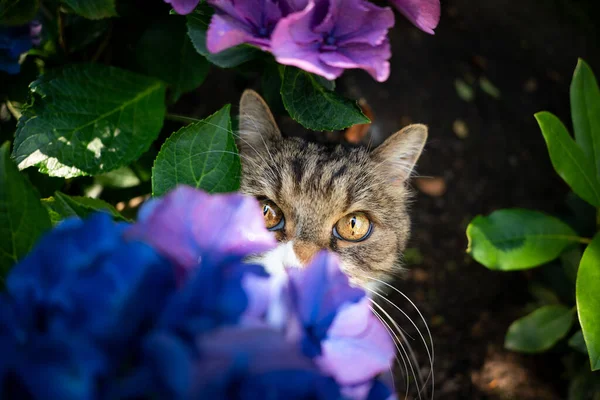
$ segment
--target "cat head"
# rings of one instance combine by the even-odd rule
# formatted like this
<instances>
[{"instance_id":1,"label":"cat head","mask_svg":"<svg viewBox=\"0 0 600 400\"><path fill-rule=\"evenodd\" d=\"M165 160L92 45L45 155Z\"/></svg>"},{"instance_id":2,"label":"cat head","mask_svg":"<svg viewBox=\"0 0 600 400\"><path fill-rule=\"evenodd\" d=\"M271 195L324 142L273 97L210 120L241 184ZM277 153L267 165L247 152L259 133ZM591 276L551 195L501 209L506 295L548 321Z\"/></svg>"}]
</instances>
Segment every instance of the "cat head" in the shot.
<instances>
[{"instance_id":1,"label":"cat head","mask_svg":"<svg viewBox=\"0 0 600 400\"><path fill-rule=\"evenodd\" d=\"M427 128L423 125L411 125L394 134L373 151L363 148L329 147L305 141L299 138L284 138L281 133L267 105L257 93L249 90L242 95L240 106L239 134L237 141L242 163L241 192L255 197L262 203L266 226L273 231L280 244L276 249L255 259L260 262L272 273L282 272L284 267L303 267L322 248L338 253L343 269L355 284L364 285L388 278L400 269L399 261L410 234L410 221L407 211L410 195L406 183L423 148L427 137Z\"/></svg>"}]
</instances>

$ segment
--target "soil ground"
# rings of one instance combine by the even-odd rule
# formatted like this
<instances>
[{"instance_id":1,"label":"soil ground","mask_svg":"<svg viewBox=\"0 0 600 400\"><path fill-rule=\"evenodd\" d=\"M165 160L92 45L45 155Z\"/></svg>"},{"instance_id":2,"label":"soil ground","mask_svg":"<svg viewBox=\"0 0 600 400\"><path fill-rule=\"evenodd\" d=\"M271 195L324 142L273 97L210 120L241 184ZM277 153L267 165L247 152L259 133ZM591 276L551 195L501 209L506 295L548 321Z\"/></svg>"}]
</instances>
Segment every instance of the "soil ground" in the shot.
<instances>
[{"instance_id":1,"label":"soil ground","mask_svg":"<svg viewBox=\"0 0 600 400\"><path fill-rule=\"evenodd\" d=\"M523 307L529 299L526 274L492 272L479 265L467 255L466 225L474 216L509 207L534 208L553 213L563 206L567 187L553 172L542 136L532 115L546 109L556 114L570 127L569 84L578 57L585 58L600 75L600 61L594 17L599 5L587 1L531 0L445 0L440 24L434 37L424 34L399 17L391 35L393 53L391 78L381 85L359 70L348 73L337 83L350 97L366 99L376 115L367 140L377 145L387 136L410 122L421 122L430 126L430 140L418 165L418 175L433 178L417 195L413 208L413 235L406 259L409 273L395 284L416 303L431 327L435 349L436 399L565 399L567 383L561 379L562 365L558 357L517 355L503 349L504 334L510 322L524 313ZM236 103L245 84L228 72L216 71L211 75L213 84L206 84L196 93L185 97L178 105L178 111L190 115L204 116L227 103ZM389 297L413 318L418 317L408 302L398 295ZM417 336L412 342L426 373L426 353ZM404 327L410 323L399 319Z\"/></svg>"}]
</instances>

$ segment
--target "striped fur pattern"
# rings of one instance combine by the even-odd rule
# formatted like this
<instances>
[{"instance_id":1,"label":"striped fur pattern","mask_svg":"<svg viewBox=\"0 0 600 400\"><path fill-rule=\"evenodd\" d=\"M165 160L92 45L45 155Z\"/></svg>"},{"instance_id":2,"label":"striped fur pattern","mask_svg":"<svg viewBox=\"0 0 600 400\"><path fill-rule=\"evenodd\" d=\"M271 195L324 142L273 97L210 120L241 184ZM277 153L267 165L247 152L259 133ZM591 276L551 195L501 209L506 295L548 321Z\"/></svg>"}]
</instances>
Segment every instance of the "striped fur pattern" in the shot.
<instances>
[{"instance_id":1,"label":"striped fur pattern","mask_svg":"<svg viewBox=\"0 0 600 400\"><path fill-rule=\"evenodd\" d=\"M281 265L302 267L321 249L328 249L338 253L344 270L355 284L364 285L369 281L365 276L380 279L387 279L400 270L400 259L410 234L410 221L407 209L411 196L406 183L426 141L427 129L424 125L411 125L393 135L373 151L363 148L349 148L339 145L331 147L305 141L299 138L283 138L266 103L254 91L245 91L240 102L240 127L238 146L242 159L242 174L241 191L260 199L270 199L280 207L285 217L285 228L275 234L282 247L272 254L279 254ZM332 230L337 221L345 215L357 211L365 212L373 224L372 234L365 240L360 242L348 242L333 237ZM292 251L292 255L281 252Z\"/></svg>"}]
</instances>

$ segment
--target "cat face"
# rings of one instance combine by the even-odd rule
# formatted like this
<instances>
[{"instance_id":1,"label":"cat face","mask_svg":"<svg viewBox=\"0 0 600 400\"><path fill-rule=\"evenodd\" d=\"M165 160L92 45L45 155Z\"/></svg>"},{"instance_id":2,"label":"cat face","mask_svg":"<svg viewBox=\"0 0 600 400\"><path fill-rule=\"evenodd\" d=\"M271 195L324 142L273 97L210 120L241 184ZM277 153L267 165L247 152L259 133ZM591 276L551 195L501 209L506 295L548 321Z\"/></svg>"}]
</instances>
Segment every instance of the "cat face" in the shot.
<instances>
[{"instance_id":1,"label":"cat face","mask_svg":"<svg viewBox=\"0 0 600 400\"><path fill-rule=\"evenodd\" d=\"M274 274L282 273L285 267L303 267L319 250L327 249L338 253L343 268L354 284L364 285L390 277L399 268L399 259L410 234L410 222L407 210L409 195L406 182L423 148L427 135L427 128L423 125L411 125L389 137L382 145L370 152L364 148L349 149L339 146L332 148L295 138L283 138L266 103L254 91L246 91L241 98L238 145L242 162L241 191L261 201L266 226L273 231L280 244L275 250L255 258Z\"/></svg>"}]
</instances>

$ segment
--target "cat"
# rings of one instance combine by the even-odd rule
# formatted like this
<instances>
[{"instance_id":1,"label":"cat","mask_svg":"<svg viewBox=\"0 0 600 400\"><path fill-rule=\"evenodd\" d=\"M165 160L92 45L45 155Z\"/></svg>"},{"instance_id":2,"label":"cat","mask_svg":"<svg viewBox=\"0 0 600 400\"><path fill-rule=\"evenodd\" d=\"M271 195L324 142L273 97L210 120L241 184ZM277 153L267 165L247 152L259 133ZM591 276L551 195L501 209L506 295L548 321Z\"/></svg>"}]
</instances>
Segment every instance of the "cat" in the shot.
<instances>
[{"instance_id":1,"label":"cat","mask_svg":"<svg viewBox=\"0 0 600 400\"><path fill-rule=\"evenodd\" d=\"M242 172L240 191L258 199L262 206L267 228L273 232L279 243L277 248L254 258L272 274L280 274L288 267L301 267L307 264L319 250L328 249L338 254L342 269L348 276L352 284L366 287L391 278L401 269L400 260L410 234L410 221L407 208L411 195L406 183L422 151L428 135L427 126L419 124L410 125L392 135L373 151L363 148L329 147L293 137L283 137L266 102L255 91L245 90L240 101L239 133L237 143L241 158Z\"/></svg>"}]
</instances>

